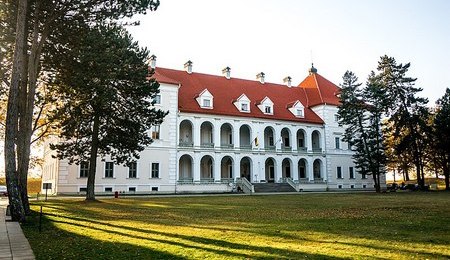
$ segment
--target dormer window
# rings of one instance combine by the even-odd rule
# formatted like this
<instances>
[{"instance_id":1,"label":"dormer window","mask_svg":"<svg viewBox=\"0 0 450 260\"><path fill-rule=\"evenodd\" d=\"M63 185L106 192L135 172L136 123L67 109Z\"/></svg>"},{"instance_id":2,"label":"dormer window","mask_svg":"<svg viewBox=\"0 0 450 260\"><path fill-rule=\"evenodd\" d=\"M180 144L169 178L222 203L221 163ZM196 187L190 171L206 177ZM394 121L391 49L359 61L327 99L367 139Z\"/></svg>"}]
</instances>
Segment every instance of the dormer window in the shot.
<instances>
[{"instance_id":1,"label":"dormer window","mask_svg":"<svg viewBox=\"0 0 450 260\"><path fill-rule=\"evenodd\" d=\"M260 103L259 101L258 107L261 111L262 112L267 115L273 115L274 109L273 111L273 106L274 104L270 99L269 97L265 97Z\"/></svg>"},{"instance_id":2,"label":"dormer window","mask_svg":"<svg viewBox=\"0 0 450 260\"><path fill-rule=\"evenodd\" d=\"M206 89L205 88L196 98L196 100L201 108L208 109L213 109L213 95Z\"/></svg>"},{"instance_id":3,"label":"dormer window","mask_svg":"<svg viewBox=\"0 0 450 260\"><path fill-rule=\"evenodd\" d=\"M209 99L205 99L207 98L203 99L203 102L202 107L208 108L211 107L211 100Z\"/></svg>"},{"instance_id":4,"label":"dormer window","mask_svg":"<svg viewBox=\"0 0 450 260\"><path fill-rule=\"evenodd\" d=\"M249 111L248 103L241 103L241 111L247 112L248 111Z\"/></svg>"},{"instance_id":5,"label":"dormer window","mask_svg":"<svg viewBox=\"0 0 450 260\"><path fill-rule=\"evenodd\" d=\"M287 107L290 112L296 117L300 118L304 118L305 117L304 112L304 107L302 103L298 100L295 101L289 104L288 105Z\"/></svg>"},{"instance_id":6,"label":"dormer window","mask_svg":"<svg viewBox=\"0 0 450 260\"><path fill-rule=\"evenodd\" d=\"M238 98L237 98L233 103L237 109L241 112L248 113L250 113L250 99L244 94L243 94Z\"/></svg>"}]
</instances>

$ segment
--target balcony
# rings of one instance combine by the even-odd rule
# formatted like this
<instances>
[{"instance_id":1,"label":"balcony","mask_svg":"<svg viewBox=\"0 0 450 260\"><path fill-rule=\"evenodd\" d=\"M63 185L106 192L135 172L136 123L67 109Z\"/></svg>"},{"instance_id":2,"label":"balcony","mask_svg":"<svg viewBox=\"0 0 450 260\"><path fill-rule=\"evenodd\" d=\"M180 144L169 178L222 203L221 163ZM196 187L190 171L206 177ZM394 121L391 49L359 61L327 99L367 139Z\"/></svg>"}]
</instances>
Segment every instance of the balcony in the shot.
<instances>
[{"instance_id":1,"label":"balcony","mask_svg":"<svg viewBox=\"0 0 450 260\"><path fill-rule=\"evenodd\" d=\"M305 147L297 147L297 152L300 153L306 153L307 152L307 148Z\"/></svg>"},{"instance_id":2,"label":"balcony","mask_svg":"<svg viewBox=\"0 0 450 260\"><path fill-rule=\"evenodd\" d=\"M282 146L281 149L283 152L288 152L292 151L292 147L288 146Z\"/></svg>"},{"instance_id":3,"label":"balcony","mask_svg":"<svg viewBox=\"0 0 450 260\"><path fill-rule=\"evenodd\" d=\"M179 144L180 147L193 147L193 142L189 141L180 141Z\"/></svg>"},{"instance_id":4,"label":"balcony","mask_svg":"<svg viewBox=\"0 0 450 260\"><path fill-rule=\"evenodd\" d=\"M240 145L240 149L243 150L252 150L252 145L250 144L248 145Z\"/></svg>"},{"instance_id":5,"label":"balcony","mask_svg":"<svg viewBox=\"0 0 450 260\"><path fill-rule=\"evenodd\" d=\"M276 149L277 148L273 145L269 145L264 148L266 151L275 151Z\"/></svg>"},{"instance_id":6,"label":"balcony","mask_svg":"<svg viewBox=\"0 0 450 260\"><path fill-rule=\"evenodd\" d=\"M201 147L204 148L214 148L214 143L204 142L206 143L201 143Z\"/></svg>"},{"instance_id":7,"label":"balcony","mask_svg":"<svg viewBox=\"0 0 450 260\"><path fill-rule=\"evenodd\" d=\"M322 153L322 148L312 148L313 153Z\"/></svg>"}]
</instances>

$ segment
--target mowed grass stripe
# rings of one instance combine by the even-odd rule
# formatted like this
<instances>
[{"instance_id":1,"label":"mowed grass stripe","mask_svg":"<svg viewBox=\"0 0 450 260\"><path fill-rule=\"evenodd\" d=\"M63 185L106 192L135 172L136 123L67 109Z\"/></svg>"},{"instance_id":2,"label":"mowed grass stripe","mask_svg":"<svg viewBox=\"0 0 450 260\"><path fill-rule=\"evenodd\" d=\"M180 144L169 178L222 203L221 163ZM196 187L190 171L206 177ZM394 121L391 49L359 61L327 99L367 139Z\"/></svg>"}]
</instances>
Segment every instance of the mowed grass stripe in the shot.
<instances>
[{"instance_id":1,"label":"mowed grass stripe","mask_svg":"<svg viewBox=\"0 0 450 260\"><path fill-rule=\"evenodd\" d=\"M32 216L29 223L22 226L38 259L206 259L283 259L312 258L395 258L399 259L424 258L450 258L450 193L443 192L417 193L376 194L366 193L342 194L308 194L257 196L160 197L105 199L98 202L87 202L80 200L55 200L32 204L36 212L41 204L44 208L43 232L39 233L37 227L37 214Z\"/></svg>"}]
</instances>

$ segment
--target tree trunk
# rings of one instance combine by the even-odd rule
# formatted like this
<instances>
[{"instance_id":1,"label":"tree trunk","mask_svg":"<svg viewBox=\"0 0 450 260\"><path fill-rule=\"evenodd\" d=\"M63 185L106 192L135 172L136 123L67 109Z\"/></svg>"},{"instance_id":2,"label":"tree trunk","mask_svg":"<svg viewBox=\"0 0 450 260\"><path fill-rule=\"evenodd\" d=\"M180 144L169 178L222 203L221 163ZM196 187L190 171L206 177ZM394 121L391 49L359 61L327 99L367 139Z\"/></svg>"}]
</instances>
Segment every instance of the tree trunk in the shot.
<instances>
[{"instance_id":1,"label":"tree trunk","mask_svg":"<svg viewBox=\"0 0 450 260\"><path fill-rule=\"evenodd\" d=\"M380 193L381 191L379 178L379 174L378 173L374 173L372 174L374 182L374 187L377 193Z\"/></svg>"},{"instance_id":2,"label":"tree trunk","mask_svg":"<svg viewBox=\"0 0 450 260\"><path fill-rule=\"evenodd\" d=\"M18 5L15 46L13 60L13 70L12 74L7 107L5 138L5 169L10 208L12 220L21 222L25 222L25 213L22 202L20 192L20 181L17 170L16 159L16 148L15 146L17 138L18 122L18 105L19 87L26 76L24 73L25 60L24 62L25 40L26 36L25 34L27 10L28 3L27 0L19 0Z\"/></svg>"},{"instance_id":3,"label":"tree trunk","mask_svg":"<svg viewBox=\"0 0 450 260\"><path fill-rule=\"evenodd\" d=\"M446 160L444 158L443 170L445 181L445 189L448 191L450 191L450 156L448 156Z\"/></svg>"},{"instance_id":4,"label":"tree trunk","mask_svg":"<svg viewBox=\"0 0 450 260\"><path fill-rule=\"evenodd\" d=\"M95 200L95 183L96 165L97 159L98 145L99 137L98 139L99 131L100 119L98 115L95 115L93 123L93 128L92 139L90 156L89 169L87 184L87 188L86 199L91 201Z\"/></svg>"}]
</instances>

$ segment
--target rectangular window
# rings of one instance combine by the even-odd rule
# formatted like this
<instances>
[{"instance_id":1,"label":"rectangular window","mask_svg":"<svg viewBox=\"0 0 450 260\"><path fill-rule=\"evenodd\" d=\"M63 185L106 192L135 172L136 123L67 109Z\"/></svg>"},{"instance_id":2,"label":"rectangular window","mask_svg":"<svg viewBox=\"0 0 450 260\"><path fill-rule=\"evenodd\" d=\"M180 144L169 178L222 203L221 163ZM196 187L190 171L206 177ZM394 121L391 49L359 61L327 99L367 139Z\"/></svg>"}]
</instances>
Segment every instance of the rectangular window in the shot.
<instances>
[{"instance_id":1,"label":"rectangular window","mask_svg":"<svg viewBox=\"0 0 450 260\"><path fill-rule=\"evenodd\" d=\"M152 163L151 170L151 178L159 178L159 163Z\"/></svg>"},{"instance_id":2,"label":"rectangular window","mask_svg":"<svg viewBox=\"0 0 450 260\"><path fill-rule=\"evenodd\" d=\"M363 173L361 174L362 178L361 176L362 179L367 179L367 175Z\"/></svg>"},{"instance_id":3,"label":"rectangular window","mask_svg":"<svg viewBox=\"0 0 450 260\"><path fill-rule=\"evenodd\" d=\"M113 178L114 176L114 163L112 162L105 162L105 178Z\"/></svg>"},{"instance_id":4,"label":"rectangular window","mask_svg":"<svg viewBox=\"0 0 450 260\"><path fill-rule=\"evenodd\" d=\"M339 167L337 167L337 177L338 179L342 179L343 178L342 173L342 169L339 165Z\"/></svg>"},{"instance_id":5,"label":"rectangular window","mask_svg":"<svg viewBox=\"0 0 450 260\"><path fill-rule=\"evenodd\" d=\"M106 192L112 192L112 187L105 187L104 190Z\"/></svg>"},{"instance_id":6,"label":"rectangular window","mask_svg":"<svg viewBox=\"0 0 450 260\"><path fill-rule=\"evenodd\" d=\"M339 137L335 137L335 145L336 149L340 149L340 138Z\"/></svg>"},{"instance_id":7,"label":"rectangular window","mask_svg":"<svg viewBox=\"0 0 450 260\"><path fill-rule=\"evenodd\" d=\"M339 117L338 114L335 114L334 117L335 122L338 122L339 121Z\"/></svg>"},{"instance_id":8,"label":"rectangular window","mask_svg":"<svg viewBox=\"0 0 450 260\"><path fill-rule=\"evenodd\" d=\"M350 185L350 188L353 189L356 187L354 185Z\"/></svg>"},{"instance_id":9,"label":"rectangular window","mask_svg":"<svg viewBox=\"0 0 450 260\"><path fill-rule=\"evenodd\" d=\"M129 187L128 190L130 192L136 192L136 187Z\"/></svg>"},{"instance_id":10,"label":"rectangular window","mask_svg":"<svg viewBox=\"0 0 450 260\"><path fill-rule=\"evenodd\" d=\"M203 99L203 107L211 107L211 100L209 99Z\"/></svg>"},{"instance_id":11,"label":"rectangular window","mask_svg":"<svg viewBox=\"0 0 450 260\"><path fill-rule=\"evenodd\" d=\"M350 179L354 179L355 178L354 173L354 168L353 167L349 167L349 177Z\"/></svg>"},{"instance_id":12,"label":"rectangular window","mask_svg":"<svg viewBox=\"0 0 450 260\"><path fill-rule=\"evenodd\" d=\"M338 189L342 189L344 187L342 185L338 185Z\"/></svg>"},{"instance_id":13,"label":"rectangular window","mask_svg":"<svg viewBox=\"0 0 450 260\"><path fill-rule=\"evenodd\" d=\"M87 192L87 188L85 187L80 187L79 190L79 192Z\"/></svg>"},{"instance_id":14,"label":"rectangular window","mask_svg":"<svg viewBox=\"0 0 450 260\"><path fill-rule=\"evenodd\" d=\"M303 117L304 115L304 110L302 109L298 109L297 108L296 113L298 117Z\"/></svg>"},{"instance_id":15,"label":"rectangular window","mask_svg":"<svg viewBox=\"0 0 450 260\"><path fill-rule=\"evenodd\" d=\"M154 99L154 104L161 104L161 95L159 94L157 94Z\"/></svg>"},{"instance_id":16,"label":"rectangular window","mask_svg":"<svg viewBox=\"0 0 450 260\"><path fill-rule=\"evenodd\" d=\"M348 150L351 150L351 146L350 143L347 143L348 148L347 146Z\"/></svg>"},{"instance_id":17,"label":"rectangular window","mask_svg":"<svg viewBox=\"0 0 450 260\"><path fill-rule=\"evenodd\" d=\"M265 106L265 113L267 114L271 114L272 112L271 111L271 107L269 106Z\"/></svg>"},{"instance_id":18,"label":"rectangular window","mask_svg":"<svg viewBox=\"0 0 450 260\"><path fill-rule=\"evenodd\" d=\"M248 106L248 104L246 103L241 103L241 111L249 111Z\"/></svg>"},{"instance_id":19,"label":"rectangular window","mask_svg":"<svg viewBox=\"0 0 450 260\"><path fill-rule=\"evenodd\" d=\"M137 162L131 162L128 167L129 167L129 176L127 177L132 178L137 178Z\"/></svg>"},{"instance_id":20,"label":"rectangular window","mask_svg":"<svg viewBox=\"0 0 450 260\"><path fill-rule=\"evenodd\" d=\"M152 127L152 139L160 139L160 125L155 125L153 126Z\"/></svg>"},{"instance_id":21,"label":"rectangular window","mask_svg":"<svg viewBox=\"0 0 450 260\"><path fill-rule=\"evenodd\" d=\"M158 191L158 187L152 187L151 190L154 191Z\"/></svg>"},{"instance_id":22,"label":"rectangular window","mask_svg":"<svg viewBox=\"0 0 450 260\"><path fill-rule=\"evenodd\" d=\"M269 146L274 146L274 140L272 136L270 136L269 139Z\"/></svg>"},{"instance_id":23,"label":"rectangular window","mask_svg":"<svg viewBox=\"0 0 450 260\"><path fill-rule=\"evenodd\" d=\"M84 178L88 177L89 167L89 162L85 161L80 163L80 178Z\"/></svg>"}]
</instances>

